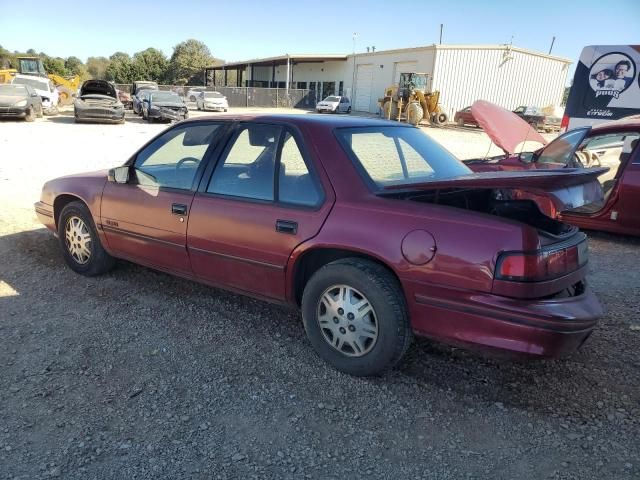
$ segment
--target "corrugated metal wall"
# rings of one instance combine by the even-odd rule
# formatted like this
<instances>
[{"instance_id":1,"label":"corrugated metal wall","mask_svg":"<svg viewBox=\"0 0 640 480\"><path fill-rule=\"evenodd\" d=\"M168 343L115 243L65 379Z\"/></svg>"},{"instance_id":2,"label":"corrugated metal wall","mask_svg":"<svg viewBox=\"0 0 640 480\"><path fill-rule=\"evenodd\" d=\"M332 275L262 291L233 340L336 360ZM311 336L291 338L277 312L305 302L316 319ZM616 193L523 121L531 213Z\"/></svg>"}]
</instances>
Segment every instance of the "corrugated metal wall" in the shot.
<instances>
[{"instance_id":1,"label":"corrugated metal wall","mask_svg":"<svg viewBox=\"0 0 640 480\"><path fill-rule=\"evenodd\" d=\"M433 89L441 92L440 102L445 107L451 121L455 112L472 104L475 100L482 99L495 103L508 109L514 109L520 105L526 105L542 107L549 105L559 105L562 99L568 72L568 64L551 58L510 50L506 49L462 48L437 48L435 61Z\"/></svg>"}]
</instances>

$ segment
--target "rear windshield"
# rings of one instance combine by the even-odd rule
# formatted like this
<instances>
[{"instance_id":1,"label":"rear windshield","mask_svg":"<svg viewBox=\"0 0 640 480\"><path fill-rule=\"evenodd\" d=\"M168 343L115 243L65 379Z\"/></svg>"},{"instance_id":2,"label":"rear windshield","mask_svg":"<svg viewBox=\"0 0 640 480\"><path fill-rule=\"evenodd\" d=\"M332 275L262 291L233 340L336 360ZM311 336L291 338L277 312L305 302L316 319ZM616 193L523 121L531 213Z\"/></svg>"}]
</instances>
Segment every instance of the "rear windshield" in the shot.
<instances>
[{"instance_id":1,"label":"rear windshield","mask_svg":"<svg viewBox=\"0 0 640 480\"><path fill-rule=\"evenodd\" d=\"M27 88L21 85L16 85L6 84L4 85L0 85L0 95L17 96L23 96L27 94Z\"/></svg>"},{"instance_id":2,"label":"rear windshield","mask_svg":"<svg viewBox=\"0 0 640 480\"><path fill-rule=\"evenodd\" d=\"M181 102L182 100L177 94L169 92L156 92L151 95L151 100L153 101L176 102Z\"/></svg>"},{"instance_id":3,"label":"rear windshield","mask_svg":"<svg viewBox=\"0 0 640 480\"><path fill-rule=\"evenodd\" d=\"M382 188L392 185L414 184L445 179L472 173L470 169L443 147L416 128L384 126L349 128L338 128L336 133L341 143L349 155L354 158L368 178L378 187Z\"/></svg>"},{"instance_id":4,"label":"rear windshield","mask_svg":"<svg viewBox=\"0 0 640 480\"><path fill-rule=\"evenodd\" d=\"M205 98L225 98L223 97L225 96L218 92L205 92L204 94Z\"/></svg>"}]
</instances>

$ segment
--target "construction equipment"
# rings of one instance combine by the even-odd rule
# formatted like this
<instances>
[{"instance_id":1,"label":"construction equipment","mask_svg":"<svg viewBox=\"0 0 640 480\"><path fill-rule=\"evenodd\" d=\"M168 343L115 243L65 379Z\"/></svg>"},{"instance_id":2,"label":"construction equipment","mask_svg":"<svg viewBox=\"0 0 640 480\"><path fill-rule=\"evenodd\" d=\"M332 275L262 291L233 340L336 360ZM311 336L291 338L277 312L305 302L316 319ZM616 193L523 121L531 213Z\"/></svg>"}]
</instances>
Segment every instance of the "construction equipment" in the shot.
<instances>
[{"instance_id":1,"label":"construction equipment","mask_svg":"<svg viewBox=\"0 0 640 480\"><path fill-rule=\"evenodd\" d=\"M439 103L440 91L428 92L427 85L428 73L400 73L399 84L385 88L384 97L378 100L380 106L386 119L404 121L417 126L423 119L433 124L445 123L448 118Z\"/></svg>"},{"instance_id":2,"label":"construction equipment","mask_svg":"<svg viewBox=\"0 0 640 480\"><path fill-rule=\"evenodd\" d=\"M60 105L70 105L73 101L73 93L79 88L81 79L79 75L69 77L65 77L55 74L47 74L40 58L36 57L17 57L18 65L18 69L4 69L0 70L0 83L10 83L14 75L18 74L31 75L43 77L47 77L54 82L59 94L59 99Z\"/></svg>"}]
</instances>

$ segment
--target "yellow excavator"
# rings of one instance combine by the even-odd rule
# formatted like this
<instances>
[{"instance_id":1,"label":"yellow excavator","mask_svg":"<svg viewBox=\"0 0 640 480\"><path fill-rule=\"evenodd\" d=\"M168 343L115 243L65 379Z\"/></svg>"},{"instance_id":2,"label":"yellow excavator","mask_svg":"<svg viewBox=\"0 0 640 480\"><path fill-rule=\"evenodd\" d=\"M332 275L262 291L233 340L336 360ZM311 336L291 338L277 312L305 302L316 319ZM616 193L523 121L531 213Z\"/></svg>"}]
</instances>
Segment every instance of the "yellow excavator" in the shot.
<instances>
[{"instance_id":1,"label":"yellow excavator","mask_svg":"<svg viewBox=\"0 0 640 480\"><path fill-rule=\"evenodd\" d=\"M59 94L59 101L60 105L70 105L73 101L73 93L79 88L81 81L80 76L77 75L69 77L65 77L55 74L47 74L40 58L36 57L17 57L18 65L18 69L0 69L0 83L10 83L14 75L19 74L47 77L55 84Z\"/></svg>"},{"instance_id":2,"label":"yellow excavator","mask_svg":"<svg viewBox=\"0 0 640 480\"><path fill-rule=\"evenodd\" d=\"M428 74L422 73L400 73L399 85L395 85L385 88L384 97L379 99L378 103L381 108L386 119L401 121L405 121L413 125L418 125L423 119L432 124L445 124L448 118L439 103L440 91L427 92L427 84Z\"/></svg>"}]
</instances>

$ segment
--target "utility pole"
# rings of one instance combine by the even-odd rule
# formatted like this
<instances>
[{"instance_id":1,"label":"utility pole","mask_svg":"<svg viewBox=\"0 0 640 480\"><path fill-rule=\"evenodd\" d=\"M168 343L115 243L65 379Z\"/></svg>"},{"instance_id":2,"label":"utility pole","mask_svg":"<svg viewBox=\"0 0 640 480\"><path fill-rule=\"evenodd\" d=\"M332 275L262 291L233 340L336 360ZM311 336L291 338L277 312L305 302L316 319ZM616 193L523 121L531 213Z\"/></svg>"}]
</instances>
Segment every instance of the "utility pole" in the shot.
<instances>
[{"instance_id":1,"label":"utility pole","mask_svg":"<svg viewBox=\"0 0 640 480\"><path fill-rule=\"evenodd\" d=\"M353 68L352 77L351 100L353 104L355 101L355 89L356 67L356 40L358 33L354 32L352 37L353 45Z\"/></svg>"},{"instance_id":2,"label":"utility pole","mask_svg":"<svg viewBox=\"0 0 640 480\"><path fill-rule=\"evenodd\" d=\"M553 35L552 40L549 50L548 54L550 55L555 42L556 37L554 36Z\"/></svg>"},{"instance_id":3,"label":"utility pole","mask_svg":"<svg viewBox=\"0 0 640 480\"><path fill-rule=\"evenodd\" d=\"M442 44L443 28L443 24L440 24L440 33L439 44Z\"/></svg>"}]
</instances>

